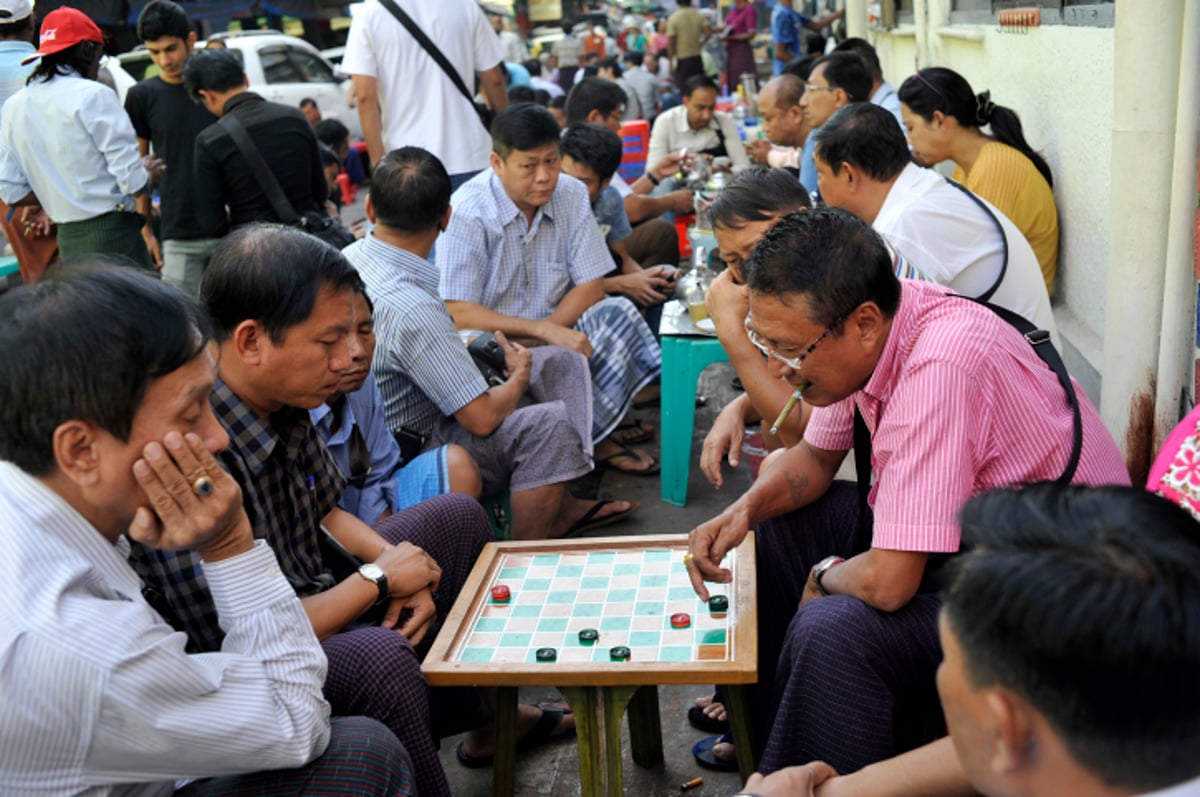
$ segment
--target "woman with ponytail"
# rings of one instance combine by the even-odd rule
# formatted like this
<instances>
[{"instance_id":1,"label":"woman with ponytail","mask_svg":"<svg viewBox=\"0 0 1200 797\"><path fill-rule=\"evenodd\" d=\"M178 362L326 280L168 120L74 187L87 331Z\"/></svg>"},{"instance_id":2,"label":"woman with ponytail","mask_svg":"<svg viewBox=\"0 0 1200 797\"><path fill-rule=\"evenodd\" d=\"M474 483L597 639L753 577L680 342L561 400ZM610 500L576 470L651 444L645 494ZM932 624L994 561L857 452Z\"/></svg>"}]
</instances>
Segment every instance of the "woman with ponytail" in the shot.
<instances>
[{"instance_id":1,"label":"woman with ponytail","mask_svg":"<svg viewBox=\"0 0 1200 797\"><path fill-rule=\"evenodd\" d=\"M904 121L915 158L927 167L948 159L957 164L953 178L1000 209L1023 232L1038 257L1048 292L1052 293L1057 264L1059 236L1057 212L1052 190L1052 175L1048 164L1025 140L1019 118L1013 110L993 103L989 91L976 95L965 78L948 68L921 69L903 83L899 91ZM983 132L984 126L990 126L990 135Z\"/></svg>"}]
</instances>

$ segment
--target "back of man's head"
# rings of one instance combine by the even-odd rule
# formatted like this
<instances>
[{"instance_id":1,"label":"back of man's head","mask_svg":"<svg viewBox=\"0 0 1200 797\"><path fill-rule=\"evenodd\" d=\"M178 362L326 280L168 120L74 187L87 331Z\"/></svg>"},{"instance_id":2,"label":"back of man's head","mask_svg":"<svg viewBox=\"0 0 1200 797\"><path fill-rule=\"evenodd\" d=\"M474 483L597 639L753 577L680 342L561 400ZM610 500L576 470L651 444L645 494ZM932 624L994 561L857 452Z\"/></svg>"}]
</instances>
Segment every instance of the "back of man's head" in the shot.
<instances>
[{"instance_id":1,"label":"back of man's head","mask_svg":"<svg viewBox=\"0 0 1200 797\"><path fill-rule=\"evenodd\" d=\"M963 668L969 689L1000 688L1014 693L1040 713L1077 763L1108 786L1134 793L1152 792L1195 778L1200 772L1200 548L1200 526L1178 506L1143 490L1121 487L1085 488L1044 484L1022 490L1002 490L970 500L960 514L964 544L973 549L955 563L953 580L945 594L944 619L962 654ZM1038 774L1023 770L1013 775L1030 784Z\"/></svg>"},{"instance_id":2,"label":"back of man's head","mask_svg":"<svg viewBox=\"0 0 1200 797\"><path fill-rule=\"evenodd\" d=\"M361 281L358 274L339 251L319 239L296 228L275 224L251 224L236 229L221 241L204 273L200 291L200 302L213 321L215 339L219 342L227 340L242 321L257 321L276 345L282 342L288 330L310 318L322 287L338 291L348 288L360 289Z\"/></svg>"},{"instance_id":3,"label":"back of man's head","mask_svg":"<svg viewBox=\"0 0 1200 797\"><path fill-rule=\"evenodd\" d=\"M794 59L785 64L782 71L783 74L790 74L799 78L803 81L807 81L818 57L810 53Z\"/></svg>"},{"instance_id":4,"label":"back of man's head","mask_svg":"<svg viewBox=\"0 0 1200 797\"><path fill-rule=\"evenodd\" d=\"M528 72L531 77L540 77L542 73L542 68L541 61L536 58L531 58L521 62Z\"/></svg>"},{"instance_id":5,"label":"back of man's head","mask_svg":"<svg viewBox=\"0 0 1200 797\"><path fill-rule=\"evenodd\" d=\"M242 63L234 53L227 49L199 49L192 52L185 63L182 72L185 87L189 95L194 98L199 98L201 91L224 92L245 86L246 78Z\"/></svg>"},{"instance_id":6,"label":"back of man's head","mask_svg":"<svg viewBox=\"0 0 1200 797\"><path fill-rule=\"evenodd\" d=\"M596 123L589 123L569 126L560 140L560 150L562 155L591 168L601 183L608 181L620 166L623 154L623 145L621 139L607 127Z\"/></svg>"},{"instance_id":7,"label":"back of man's head","mask_svg":"<svg viewBox=\"0 0 1200 797\"><path fill-rule=\"evenodd\" d=\"M844 52L833 52L816 60L813 65L814 72L818 67L823 67L822 75L830 87L841 88L846 94L850 103L865 102L870 99L873 81L865 62L854 53Z\"/></svg>"},{"instance_id":8,"label":"back of man's head","mask_svg":"<svg viewBox=\"0 0 1200 797\"><path fill-rule=\"evenodd\" d=\"M885 182L895 178L912 161L905 136L891 113L882 107L869 103L853 103L839 109L819 128L811 133L814 137L814 154L827 164L836 176L844 164L852 164L873 180Z\"/></svg>"},{"instance_id":9,"label":"back of man's head","mask_svg":"<svg viewBox=\"0 0 1200 797\"><path fill-rule=\"evenodd\" d=\"M875 48L866 40L858 37L852 37L843 40L834 48L834 52L850 52L860 57L863 61L872 77L873 82L883 82L883 77L881 65Z\"/></svg>"},{"instance_id":10,"label":"back of man's head","mask_svg":"<svg viewBox=\"0 0 1200 797\"><path fill-rule=\"evenodd\" d=\"M169 37L187 40L191 30L185 10L178 4L169 0L153 0L142 11L137 20L137 35L140 42L155 41Z\"/></svg>"},{"instance_id":11,"label":"back of man's head","mask_svg":"<svg viewBox=\"0 0 1200 797\"><path fill-rule=\"evenodd\" d=\"M781 112L798 105L805 92L805 82L797 76L785 73L774 78L765 85L760 93L760 102L764 102L763 95L767 96L776 108Z\"/></svg>"},{"instance_id":12,"label":"back of man's head","mask_svg":"<svg viewBox=\"0 0 1200 797\"><path fill-rule=\"evenodd\" d=\"M617 56L608 56L597 63L601 70L608 70L614 79L620 78L624 74Z\"/></svg>"},{"instance_id":13,"label":"back of man's head","mask_svg":"<svg viewBox=\"0 0 1200 797\"><path fill-rule=\"evenodd\" d=\"M868 225L856 216L838 208L825 207L785 215L769 230L744 265L745 280L751 292L774 296L803 295L809 307L809 321L824 326L836 325L866 301L874 302L888 319L894 315L900 299L900 284L894 273L892 259L881 237Z\"/></svg>"},{"instance_id":14,"label":"back of man's head","mask_svg":"<svg viewBox=\"0 0 1200 797\"><path fill-rule=\"evenodd\" d=\"M557 122L548 109L531 103L522 103L509 106L499 113L493 121L491 131L493 139L493 151L505 160L511 152L532 150L557 141L561 131Z\"/></svg>"},{"instance_id":15,"label":"back of man's head","mask_svg":"<svg viewBox=\"0 0 1200 797\"><path fill-rule=\"evenodd\" d=\"M318 121L313 129L318 141L336 151L341 145L349 143L350 131L344 124L337 120L331 118Z\"/></svg>"},{"instance_id":16,"label":"back of man's head","mask_svg":"<svg viewBox=\"0 0 1200 797\"><path fill-rule=\"evenodd\" d=\"M738 229L751 222L765 221L783 214L810 208L812 204L809 194L793 175L782 169L748 169L738 175L720 192L710 208L710 215L714 229Z\"/></svg>"},{"instance_id":17,"label":"back of man's head","mask_svg":"<svg viewBox=\"0 0 1200 797\"><path fill-rule=\"evenodd\" d=\"M633 50L629 50L622 56L625 63L632 67L641 67L644 62L644 55L641 51Z\"/></svg>"},{"instance_id":18,"label":"back of man's head","mask_svg":"<svg viewBox=\"0 0 1200 797\"><path fill-rule=\"evenodd\" d=\"M436 229L449 206L451 194L451 182L445 167L439 159L424 149L410 146L394 150L385 155L372 170L369 196L377 223L388 228L411 233L425 232Z\"/></svg>"},{"instance_id":19,"label":"back of man's head","mask_svg":"<svg viewBox=\"0 0 1200 797\"><path fill-rule=\"evenodd\" d=\"M0 423L0 460L8 460L32 475L46 476L55 469L54 430L69 419L89 422L124 442L129 438L133 420L151 381L169 374L201 354L207 340L207 323L194 302L164 283L138 270L89 256L71 267L51 270L43 280L0 295Z\"/></svg>"},{"instance_id":20,"label":"back of man's head","mask_svg":"<svg viewBox=\"0 0 1200 797\"><path fill-rule=\"evenodd\" d=\"M608 117L625 104L627 99L624 91L618 84L596 77L587 77L572 87L566 99L565 112L568 125L586 122L593 111L597 111L603 117Z\"/></svg>"}]
</instances>

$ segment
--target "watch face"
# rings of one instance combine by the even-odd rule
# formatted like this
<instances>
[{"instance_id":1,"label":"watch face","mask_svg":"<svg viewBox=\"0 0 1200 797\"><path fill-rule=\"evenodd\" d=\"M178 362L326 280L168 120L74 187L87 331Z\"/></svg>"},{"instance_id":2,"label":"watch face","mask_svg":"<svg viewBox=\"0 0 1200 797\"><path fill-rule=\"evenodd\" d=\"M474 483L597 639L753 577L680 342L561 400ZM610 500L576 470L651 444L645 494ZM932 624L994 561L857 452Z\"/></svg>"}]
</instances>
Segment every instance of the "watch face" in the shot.
<instances>
[{"instance_id":1,"label":"watch face","mask_svg":"<svg viewBox=\"0 0 1200 797\"><path fill-rule=\"evenodd\" d=\"M360 573L371 580L377 581L384 576L384 571L377 565L373 563L369 563L361 566L360 569Z\"/></svg>"}]
</instances>

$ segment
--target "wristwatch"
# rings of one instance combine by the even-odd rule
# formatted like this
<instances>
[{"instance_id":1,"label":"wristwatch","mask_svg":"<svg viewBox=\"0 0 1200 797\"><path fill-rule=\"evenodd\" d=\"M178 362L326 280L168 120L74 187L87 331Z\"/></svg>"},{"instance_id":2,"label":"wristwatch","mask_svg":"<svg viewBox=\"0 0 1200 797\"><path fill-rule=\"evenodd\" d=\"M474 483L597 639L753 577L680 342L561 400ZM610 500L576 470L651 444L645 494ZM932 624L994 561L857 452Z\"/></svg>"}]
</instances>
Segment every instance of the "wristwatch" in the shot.
<instances>
[{"instance_id":1,"label":"wristwatch","mask_svg":"<svg viewBox=\"0 0 1200 797\"><path fill-rule=\"evenodd\" d=\"M824 596L832 594L823 587L822 579L825 573L834 566L845 562L843 558L833 555L823 559L814 566L810 573L819 593Z\"/></svg>"},{"instance_id":2,"label":"wristwatch","mask_svg":"<svg viewBox=\"0 0 1200 797\"><path fill-rule=\"evenodd\" d=\"M374 583L377 587L379 594L377 603L381 603L389 599L390 595L388 587L387 577L385 572L379 565L372 563L368 563L360 566L357 572L360 576L366 580Z\"/></svg>"}]
</instances>

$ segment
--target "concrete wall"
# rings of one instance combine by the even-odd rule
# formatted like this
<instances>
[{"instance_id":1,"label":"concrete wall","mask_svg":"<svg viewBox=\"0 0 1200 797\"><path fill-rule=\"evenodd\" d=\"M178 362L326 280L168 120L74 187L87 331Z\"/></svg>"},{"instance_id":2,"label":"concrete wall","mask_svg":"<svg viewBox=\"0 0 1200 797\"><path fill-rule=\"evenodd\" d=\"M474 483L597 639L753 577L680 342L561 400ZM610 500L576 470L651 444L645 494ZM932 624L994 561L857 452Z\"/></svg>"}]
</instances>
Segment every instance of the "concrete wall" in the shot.
<instances>
[{"instance_id":1,"label":"concrete wall","mask_svg":"<svg viewBox=\"0 0 1200 797\"><path fill-rule=\"evenodd\" d=\"M918 58L917 40L910 25L891 32L871 31L867 36L877 47L887 80L897 87L919 66L944 66L962 73L976 91L991 90L993 102L1013 108L1020 115L1028 142L1045 156L1052 168L1062 239L1054 305L1069 368L1098 405L1107 275L1110 263L1111 169L1113 113L1113 29L1052 25L1020 33L1001 32L995 25L932 26L927 37L927 56Z\"/></svg>"}]
</instances>

